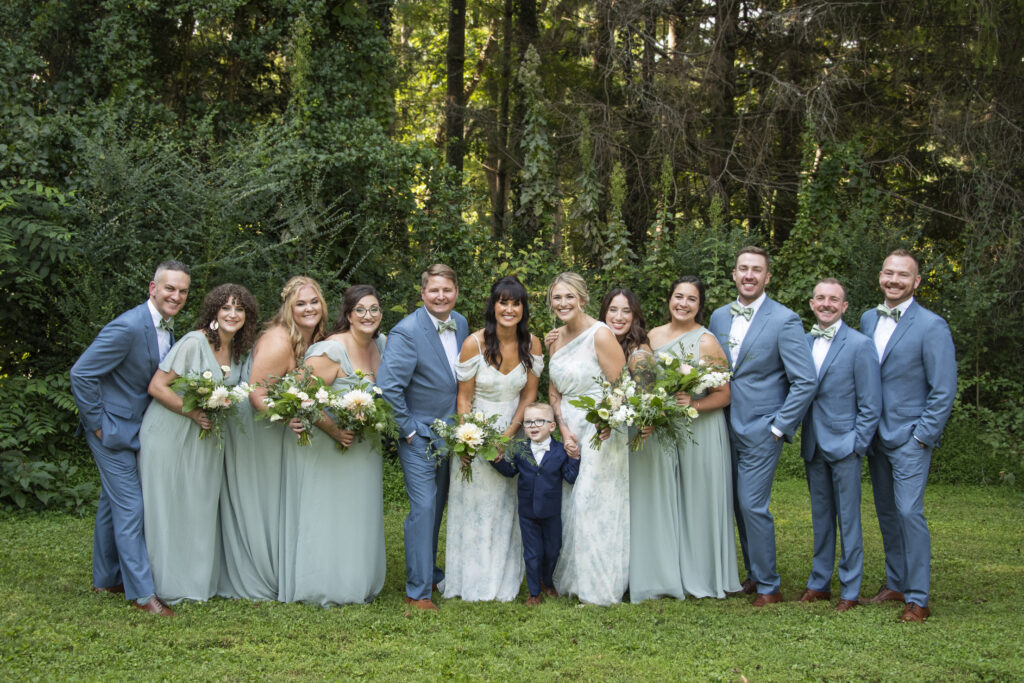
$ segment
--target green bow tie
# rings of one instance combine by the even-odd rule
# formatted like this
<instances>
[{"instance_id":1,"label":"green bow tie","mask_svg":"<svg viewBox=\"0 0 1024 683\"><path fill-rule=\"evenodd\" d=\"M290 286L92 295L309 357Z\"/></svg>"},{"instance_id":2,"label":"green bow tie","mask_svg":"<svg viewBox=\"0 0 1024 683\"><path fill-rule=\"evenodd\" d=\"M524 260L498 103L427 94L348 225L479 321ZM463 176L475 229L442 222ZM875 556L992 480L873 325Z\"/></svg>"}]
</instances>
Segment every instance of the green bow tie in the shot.
<instances>
[{"instance_id":1,"label":"green bow tie","mask_svg":"<svg viewBox=\"0 0 1024 683\"><path fill-rule=\"evenodd\" d=\"M876 308L877 314L880 316L890 317L894 322L898 322L902 312L897 308L889 308L883 304L879 304Z\"/></svg>"},{"instance_id":2,"label":"green bow tie","mask_svg":"<svg viewBox=\"0 0 1024 683\"><path fill-rule=\"evenodd\" d=\"M811 327L810 334L812 338L823 338L829 340L833 338L837 330L836 326L831 326L825 330L821 329L819 325L816 324Z\"/></svg>"},{"instance_id":3,"label":"green bow tie","mask_svg":"<svg viewBox=\"0 0 1024 683\"><path fill-rule=\"evenodd\" d=\"M456 322L452 319L447 320L449 321L439 322L437 329L439 334L443 333L446 331L456 332Z\"/></svg>"},{"instance_id":4,"label":"green bow tie","mask_svg":"<svg viewBox=\"0 0 1024 683\"><path fill-rule=\"evenodd\" d=\"M165 330L173 335L174 326L174 322L173 318L165 319L161 319L158 325L158 330Z\"/></svg>"},{"instance_id":5,"label":"green bow tie","mask_svg":"<svg viewBox=\"0 0 1024 683\"><path fill-rule=\"evenodd\" d=\"M741 315L749 322L754 314L754 307L744 306L739 303L734 301L730 307L730 314L734 317Z\"/></svg>"}]
</instances>

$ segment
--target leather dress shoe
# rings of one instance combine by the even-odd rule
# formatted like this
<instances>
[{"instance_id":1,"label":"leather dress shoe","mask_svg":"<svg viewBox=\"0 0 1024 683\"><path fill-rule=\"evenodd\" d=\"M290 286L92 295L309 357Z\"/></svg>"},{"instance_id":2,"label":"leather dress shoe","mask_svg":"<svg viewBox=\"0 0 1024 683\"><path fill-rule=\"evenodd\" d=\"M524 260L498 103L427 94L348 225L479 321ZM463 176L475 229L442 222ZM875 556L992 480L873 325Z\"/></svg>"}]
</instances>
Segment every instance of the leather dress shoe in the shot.
<instances>
[{"instance_id":1,"label":"leather dress shoe","mask_svg":"<svg viewBox=\"0 0 1024 683\"><path fill-rule=\"evenodd\" d=\"M930 609L927 607L921 607L914 603L907 603L899 621L904 623L911 622L924 622L930 615Z\"/></svg>"},{"instance_id":2,"label":"leather dress shoe","mask_svg":"<svg viewBox=\"0 0 1024 683\"><path fill-rule=\"evenodd\" d=\"M432 586L432 592L443 592L440 587L438 583L433 583Z\"/></svg>"},{"instance_id":3,"label":"leather dress shoe","mask_svg":"<svg viewBox=\"0 0 1024 683\"><path fill-rule=\"evenodd\" d=\"M758 593L756 598L752 603L752 607L759 608L771 604L781 603L783 600L781 593L771 593L767 594L763 593Z\"/></svg>"},{"instance_id":4,"label":"leather dress shoe","mask_svg":"<svg viewBox=\"0 0 1024 683\"><path fill-rule=\"evenodd\" d=\"M91 590L95 593L101 593L124 594L124 587L122 582L118 584L113 586L107 587L99 587L93 586Z\"/></svg>"},{"instance_id":5,"label":"leather dress shoe","mask_svg":"<svg viewBox=\"0 0 1024 683\"><path fill-rule=\"evenodd\" d=\"M754 595L757 591L757 582L751 578L747 578L742 582L741 587L741 593L748 595Z\"/></svg>"},{"instance_id":6,"label":"leather dress shoe","mask_svg":"<svg viewBox=\"0 0 1024 683\"><path fill-rule=\"evenodd\" d=\"M893 590L883 586L875 596L866 600L866 603L876 604L890 601L897 602L905 602L905 598L903 593Z\"/></svg>"},{"instance_id":7,"label":"leather dress shoe","mask_svg":"<svg viewBox=\"0 0 1024 683\"><path fill-rule=\"evenodd\" d=\"M410 606L423 611L439 611L436 605L429 599L418 599L420 600L413 599L408 596L405 596L405 603Z\"/></svg>"},{"instance_id":8,"label":"leather dress shoe","mask_svg":"<svg viewBox=\"0 0 1024 683\"><path fill-rule=\"evenodd\" d=\"M836 612L843 612L848 611L854 607L859 605L859 600L853 600L841 599L837 604L835 608Z\"/></svg>"},{"instance_id":9,"label":"leather dress shoe","mask_svg":"<svg viewBox=\"0 0 1024 683\"><path fill-rule=\"evenodd\" d=\"M822 600L827 601L831 599L831 593L828 591L818 591L807 588L799 599L799 602L812 602Z\"/></svg>"},{"instance_id":10,"label":"leather dress shoe","mask_svg":"<svg viewBox=\"0 0 1024 683\"><path fill-rule=\"evenodd\" d=\"M545 595L552 598L558 598L559 596L558 592L554 587L546 585L544 582L541 582L541 592Z\"/></svg>"},{"instance_id":11,"label":"leather dress shoe","mask_svg":"<svg viewBox=\"0 0 1024 683\"><path fill-rule=\"evenodd\" d=\"M542 600L542 595L537 595L535 596L531 596L525 601L526 606L535 606L541 604Z\"/></svg>"},{"instance_id":12,"label":"leather dress shoe","mask_svg":"<svg viewBox=\"0 0 1024 683\"><path fill-rule=\"evenodd\" d=\"M166 605L156 597L152 597L147 603L140 605L135 601L131 601L135 608L156 615L171 617L175 616L175 613Z\"/></svg>"}]
</instances>

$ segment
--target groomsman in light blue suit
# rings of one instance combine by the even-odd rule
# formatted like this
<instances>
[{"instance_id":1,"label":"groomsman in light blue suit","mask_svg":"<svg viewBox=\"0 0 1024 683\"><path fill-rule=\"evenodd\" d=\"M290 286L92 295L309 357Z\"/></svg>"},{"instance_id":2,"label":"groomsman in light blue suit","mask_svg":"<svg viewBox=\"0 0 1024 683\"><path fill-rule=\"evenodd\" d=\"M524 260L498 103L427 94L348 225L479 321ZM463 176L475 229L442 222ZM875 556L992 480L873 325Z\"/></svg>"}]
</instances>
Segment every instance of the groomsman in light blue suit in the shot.
<instances>
[{"instance_id":1,"label":"groomsman in light blue suit","mask_svg":"<svg viewBox=\"0 0 1024 683\"><path fill-rule=\"evenodd\" d=\"M458 297L457 278L454 270L444 264L435 264L421 274L421 295L424 305L404 319L391 330L378 374L378 383L386 399L392 404L401 435L398 449L411 510L404 523L406 570L406 603L420 610L438 610L430 597L444 577L443 571L436 564L438 536L448 492L449 476L448 460L437 461L435 442L438 438L431 426L434 418L446 418L456 411L457 384L455 366L461 346L468 335L468 324L464 317L453 310Z\"/></svg>"},{"instance_id":2,"label":"groomsman in light blue suit","mask_svg":"<svg viewBox=\"0 0 1024 683\"><path fill-rule=\"evenodd\" d=\"M939 316L917 304L913 296L921 281L917 259L910 253L901 249L890 253L883 263L879 281L886 303L862 313L860 330L873 340L881 364L882 414L877 433L868 454L876 508L886 556L886 583L870 602L900 601L906 603L900 621L921 622L929 617L930 559L930 536L923 510L924 492L932 455L951 412L957 388L957 373L954 344L947 323Z\"/></svg>"},{"instance_id":3,"label":"groomsman in light blue suit","mask_svg":"<svg viewBox=\"0 0 1024 683\"><path fill-rule=\"evenodd\" d=\"M79 412L80 432L84 434L100 473L101 491L95 522L93 556L93 590L97 592L123 593L138 608L154 614L173 616L173 612L156 597L143 531L143 500L137 465L141 422L150 400L148 387L160 361L173 344L172 319L186 303L190 282L188 266L176 261L167 261L159 265L149 286L149 300L124 313L106 325L70 370L71 389Z\"/></svg>"},{"instance_id":4,"label":"groomsman in light blue suit","mask_svg":"<svg viewBox=\"0 0 1024 683\"><path fill-rule=\"evenodd\" d=\"M740 539L748 575L743 585L745 593L759 593L752 605L758 607L782 601L776 558L774 524L769 509L771 487L784 440L791 440L814 394L816 379L813 362L805 340L802 322L794 312L766 296L765 288L770 280L768 255L761 247L747 246L738 251L733 272L739 300L715 310L710 319L709 328L729 354L733 374L729 418L734 477L734 502Z\"/></svg>"},{"instance_id":5,"label":"groomsman in light blue suit","mask_svg":"<svg viewBox=\"0 0 1024 683\"><path fill-rule=\"evenodd\" d=\"M831 599L830 585L835 561L836 525L840 531L841 553L838 571L842 596L835 609L843 613L858 604L863 568L863 544L860 509L862 460L877 428L882 402L878 359L872 341L843 323L842 318L848 307L845 290L838 280L826 277L815 286L810 304L817 321L807 336L818 378L817 391L803 421L801 444L811 502L814 548L812 570L800 602Z\"/></svg>"}]
</instances>

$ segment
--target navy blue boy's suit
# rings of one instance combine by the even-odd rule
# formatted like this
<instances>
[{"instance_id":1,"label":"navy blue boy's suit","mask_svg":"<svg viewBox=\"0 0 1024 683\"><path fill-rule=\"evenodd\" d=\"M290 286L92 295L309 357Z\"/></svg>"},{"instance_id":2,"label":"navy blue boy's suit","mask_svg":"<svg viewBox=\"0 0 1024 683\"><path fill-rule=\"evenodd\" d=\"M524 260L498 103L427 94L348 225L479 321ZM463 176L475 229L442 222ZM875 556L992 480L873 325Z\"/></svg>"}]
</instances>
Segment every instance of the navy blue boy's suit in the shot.
<instances>
[{"instance_id":1,"label":"navy blue boy's suit","mask_svg":"<svg viewBox=\"0 0 1024 683\"><path fill-rule=\"evenodd\" d=\"M533 456L529 441L515 445L503 460L491 463L499 472L508 477L518 475L518 512L523 543L527 585L531 596L540 595L542 581L545 586L553 587L553 573L561 548L562 479L571 484L575 482L579 469L579 459L569 458L560 442L549 438L549 450L542 456L539 466Z\"/></svg>"}]
</instances>

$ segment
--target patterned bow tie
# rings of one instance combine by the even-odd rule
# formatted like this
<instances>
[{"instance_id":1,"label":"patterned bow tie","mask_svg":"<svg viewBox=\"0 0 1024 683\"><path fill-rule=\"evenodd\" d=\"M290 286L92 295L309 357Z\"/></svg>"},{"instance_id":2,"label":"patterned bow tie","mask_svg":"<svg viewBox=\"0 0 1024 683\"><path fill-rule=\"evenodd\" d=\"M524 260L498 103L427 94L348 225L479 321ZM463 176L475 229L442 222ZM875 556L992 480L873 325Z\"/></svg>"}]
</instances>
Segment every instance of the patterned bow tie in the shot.
<instances>
[{"instance_id":1,"label":"patterned bow tie","mask_svg":"<svg viewBox=\"0 0 1024 683\"><path fill-rule=\"evenodd\" d=\"M730 307L730 314L734 317L741 315L749 322L754 314L754 307L744 306L739 303L734 301Z\"/></svg>"},{"instance_id":2,"label":"patterned bow tie","mask_svg":"<svg viewBox=\"0 0 1024 683\"><path fill-rule=\"evenodd\" d=\"M879 316L883 316L890 317L894 322L898 322L902 312L897 308L889 308L883 304L879 304L876 308L876 311Z\"/></svg>"},{"instance_id":3,"label":"patterned bow tie","mask_svg":"<svg viewBox=\"0 0 1024 683\"><path fill-rule=\"evenodd\" d=\"M456 323L452 318L447 321L441 322L438 323L438 333L441 334L447 331L456 332Z\"/></svg>"},{"instance_id":4,"label":"patterned bow tie","mask_svg":"<svg viewBox=\"0 0 1024 683\"><path fill-rule=\"evenodd\" d=\"M169 319L161 319L158 325L158 330L165 330L173 335L174 326L174 322L173 317Z\"/></svg>"},{"instance_id":5,"label":"patterned bow tie","mask_svg":"<svg viewBox=\"0 0 1024 683\"><path fill-rule=\"evenodd\" d=\"M811 338L822 338L830 340L834 337L837 328L833 325L826 329L821 329L819 325L815 324L810 331Z\"/></svg>"}]
</instances>

